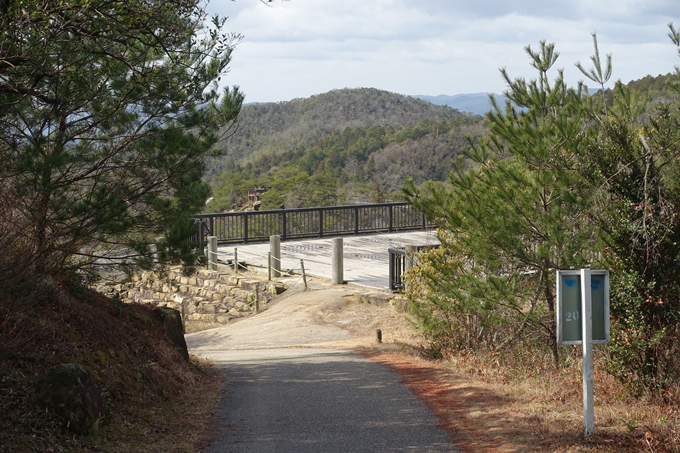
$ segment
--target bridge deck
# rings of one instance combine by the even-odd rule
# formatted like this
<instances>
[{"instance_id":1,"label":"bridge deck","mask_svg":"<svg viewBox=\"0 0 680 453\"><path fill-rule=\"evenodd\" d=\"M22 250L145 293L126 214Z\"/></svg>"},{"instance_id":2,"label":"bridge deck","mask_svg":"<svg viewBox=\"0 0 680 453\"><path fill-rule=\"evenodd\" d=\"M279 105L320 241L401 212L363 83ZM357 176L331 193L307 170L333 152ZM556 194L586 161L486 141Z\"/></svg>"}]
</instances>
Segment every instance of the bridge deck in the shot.
<instances>
[{"instance_id":1,"label":"bridge deck","mask_svg":"<svg viewBox=\"0 0 680 453\"><path fill-rule=\"evenodd\" d=\"M343 238L344 281L351 283L385 290L389 290L389 247L403 247L407 245L431 245L439 243L435 231L418 231L360 236L347 236ZM299 274L300 260L304 260L304 264L307 275L329 279L332 277L332 238L281 242L282 269L295 269ZM237 249L239 262L246 262L249 268L267 272L267 255L271 246L267 243L262 244L241 244L237 246L219 246L218 251L220 261L233 259L235 247Z\"/></svg>"}]
</instances>

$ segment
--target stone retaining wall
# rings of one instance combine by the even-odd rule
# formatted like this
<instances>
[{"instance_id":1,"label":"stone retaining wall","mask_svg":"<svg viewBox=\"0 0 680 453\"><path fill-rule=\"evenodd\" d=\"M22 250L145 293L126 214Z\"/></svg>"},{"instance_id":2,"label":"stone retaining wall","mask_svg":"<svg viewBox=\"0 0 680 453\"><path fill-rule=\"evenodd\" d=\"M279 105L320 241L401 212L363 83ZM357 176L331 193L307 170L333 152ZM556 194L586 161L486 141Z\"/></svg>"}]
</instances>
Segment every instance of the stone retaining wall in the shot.
<instances>
[{"instance_id":1,"label":"stone retaining wall","mask_svg":"<svg viewBox=\"0 0 680 453\"><path fill-rule=\"evenodd\" d=\"M184 276L180 269L172 269L163 275L152 272L144 272L133 277L131 282L112 285L102 285L96 289L103 293L115 292L123 302L133 302L177 309L181 314L185 323L195 321L226 324L236 319L252 315L258 308L261 312L270 305L272 297L284 291L285 287L282 283L257 280L251 274L236 274L202 269L192 276Z\"/></svg>"}]
</instances>

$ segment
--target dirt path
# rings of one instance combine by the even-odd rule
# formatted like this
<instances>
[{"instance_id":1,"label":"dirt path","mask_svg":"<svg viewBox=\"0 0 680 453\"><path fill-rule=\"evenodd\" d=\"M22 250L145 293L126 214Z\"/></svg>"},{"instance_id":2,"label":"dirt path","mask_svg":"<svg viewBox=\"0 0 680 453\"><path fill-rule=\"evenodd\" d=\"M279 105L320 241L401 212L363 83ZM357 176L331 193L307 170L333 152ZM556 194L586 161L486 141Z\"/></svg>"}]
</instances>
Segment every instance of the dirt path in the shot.
<instances>
[{"instance_id":1,"label":"dirt path","mask_svg":"<svg viewBox=\"0 0 680 453\"><path fill-rule=\"evenodd\" d=\"M365 288L350 286L332 286L322 280L315 280L309 291L295 290L287 294L274 306L258 316L245 319L227 327L186 335L191 352L209 357L219 366L224 357L230 355L242 358L250 356L271 361L281 360L282 351L296 350L303 355L331 353L330 357L337 353L359 355L390 370L399 377L398 382L402 384L436 416L436 425L447 432L457 451L464 452L508 452L545 451L535 445L533 437L523 434L527 424L519 423L509 394L498 387L470 377L468 373L458 371L448 363L431 361L418 356L415 352L422 344L422 339L416 332L409 317L388 306L376 306L363 302L359 296L367 294ZM376 340L376 329L382 329L383 342L378 344ZM245 366L260 366L252 363Z\"/></svg>"},{"instance_id":2,"label":"dirt path","mask_svg":"<svg viewBox=\"0 0 680 453\"><path fill-rule=\"evenodd\" d=\"M284 293L275 305L259 315L244 319L226 327L213 329L187 335L187 341L192 353L203 355L218 346L221 350L302 347L338 348L342 349L359 348L390 350L405 344L416 346L419 341L405 315L397 312L390 307L378 307L361 301L358 295L366 293L366 289L352 286L334 286L316 281L308 290L294 289ZM382 344L376 344L376 329L382 329Z\"/></svg>"}]
</instances>

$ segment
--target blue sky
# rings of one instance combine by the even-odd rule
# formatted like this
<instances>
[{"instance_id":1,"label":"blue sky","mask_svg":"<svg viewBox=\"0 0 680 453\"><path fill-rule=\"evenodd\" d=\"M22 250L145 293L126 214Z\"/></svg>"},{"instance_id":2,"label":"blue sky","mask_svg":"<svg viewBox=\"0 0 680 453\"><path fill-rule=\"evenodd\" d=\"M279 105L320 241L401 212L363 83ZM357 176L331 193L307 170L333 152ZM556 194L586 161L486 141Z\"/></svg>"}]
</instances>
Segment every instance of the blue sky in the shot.
<instances>
[{"instance_id":1,"label":"blue sky","mask_svg":"<svg viewBox=\"0 0 680 453\"><path fill-rule=\"evenodd\" d=\"M680 0L476 0L276 0L269 7L257 0L211 0L207 11L229 17L225 29L245 36L235 52L226 83L240 86L248 102L285 101L343 88L373 87L403 94L424 95L501 92L506 88L498 69L505 66L512 77L534 78L534 74L524 49L528 44L537 49L541 40L555 43L560 56L554 68L564 68L567 81L573 85L584 78L574 65L579 60L589 69L593 49L591 33L596 31L601 54L612 53L614 71L611 83L620 78L625 82L646 76L670 73L680 62L676 48L667 36L669 21L680 27Z\"/></svg>"}]
</instances>

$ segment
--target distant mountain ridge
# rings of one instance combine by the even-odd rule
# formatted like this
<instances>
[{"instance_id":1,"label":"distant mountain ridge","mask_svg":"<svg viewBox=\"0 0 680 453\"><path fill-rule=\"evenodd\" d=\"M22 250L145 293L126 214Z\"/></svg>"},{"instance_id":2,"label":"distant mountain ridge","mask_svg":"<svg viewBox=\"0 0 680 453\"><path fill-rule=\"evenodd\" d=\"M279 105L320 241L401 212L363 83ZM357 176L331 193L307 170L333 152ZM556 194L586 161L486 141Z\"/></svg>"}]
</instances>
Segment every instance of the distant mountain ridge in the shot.
<instances>
[{"instance_id":1,"label":"distant mountain ridge","mask_svg":"<svg viewBox=\"0 0 680 453\"><path fill-rule=\"evenodd\" d=\"M445 105L456 109L460 111L479 115L483 115L493 107L489 97L491 93L471 93L469 94L460 94L451 96L442 94L437 96L417 95L412 95L412 97L430 102L436 105ZM498 94L494 94L498 103L503 106L507 98L503 95Z\"/></svg>"},{"instance_id":2,"label":"distant mountain ridge","mask_svg":"<svg viewBox=\"0 0 680 453\"><path fill-rule=\"evenodd\" d=\"M456 109L463 112L484 116L492 107L490 96L494 96L499 106L503 107L508 99L505 95L493 93L469 93L471 94L445 95L432 96L422 95L413 95L412 97L430 102L436 105L445 105ZM589 93L593 94L597 92L597 89L589 89Z\"/></svg>"}]
</instances>

